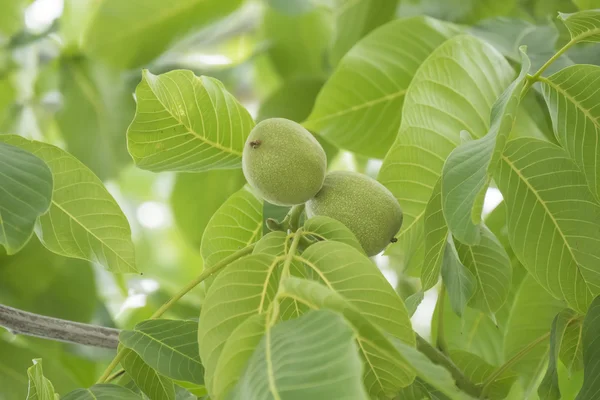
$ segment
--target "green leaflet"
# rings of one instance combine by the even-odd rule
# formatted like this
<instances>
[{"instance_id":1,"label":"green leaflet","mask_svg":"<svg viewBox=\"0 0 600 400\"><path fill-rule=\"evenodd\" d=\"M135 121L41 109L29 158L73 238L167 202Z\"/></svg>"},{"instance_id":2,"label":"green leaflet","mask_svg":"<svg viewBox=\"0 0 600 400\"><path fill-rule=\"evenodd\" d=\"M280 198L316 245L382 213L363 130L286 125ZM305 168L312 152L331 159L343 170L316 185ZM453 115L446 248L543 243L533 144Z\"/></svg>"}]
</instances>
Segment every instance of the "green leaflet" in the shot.
<instances>
[{"instance_id":1,"label":"green leaflet","mask_svg":"<svg viewBox=\"0 0 600 400\"><path fill-rule=\"evenodd\" d=\"M304 228L303 233L310 235L320 240L329 240L344 243L350 246L364 254L364 251L353 233L343 224L335 219L323 216L317 216L307 220L304 224Z\"/></svg>"},{"instance_id":2,"label":"green leaflet","mask_svg":"<svg viewBox=\"0 0 600 400\"><path fill-rule=\"evenodd\" d=\"M99 400L103 399L136 400L141 400L143 398L130 390L123 387L111 384L97 384L87 389L77 389L65 395L61 400Z\"/></svg>"},{"instance_id":3,"label":"green leaflet","mask_svg":"<svg viewBox=\"0 0 600 400\"><path fill-rule=\"evenodd\" d=\"M443 166L441 181L442 208L450 231L459 241L469 245L476 245L480 239L481 208L483 203L483 198L493 174L497 168L499 160L514 124L520 101L520 97L531 64L523 49L521 49L521 70L518 76L500 96L493 106L491 112L489 132L481 138L461 144L450 153Z\"/></svg>"},{"instance_id":4,"label":"green leaflet","mask_svg":"<svg viewBox=\"0 0 600 400\"><path fill-rule=\"evenodd\" d=\"M569 14L559 13L559 19L561 19L569 31L573 42L600 42L600 10L588 10Z\"/></svg>"},{"instance_id":5,"label":"green leaflet","mask_svg":"<svg viewBox=\"0 0 600 400\"><path fill-rule=\"evenodd\" d=\"M446 286L451 307L456 314L460 316L463 314L465 308L475 293L477 286L477 282L472 272L463 265L460 259L451 237L448 237L444 252L444 256L441 270L443 282Z\"/></svg>"},{"instance_id":6,"label":"green leaflet","mask_svg":"<svg viewBox=\"0 0 600 400\"><path fill-rule=\"evenodd\" d=\"M508 322L504 342L504 359L509 360L525 348L531 347L521 359L511 368L525 378L523 383L528 383L534 379L546 362L546 356L549 346L548 334L554 317L565 308L564 303L554 298L537 283L532 276L528 275L522 283L517 293Z\"/></svg>"},{"instance_id":7,"label":"green leaflet","mask_svg":"<svg viewBox=\"0 0 600 400\"><path fill-rule=\"evenodd\" d=\"M29 379L29 385L27 397L27 400L58 400L59 396L55 392L52 383L43 375L42 359L34 359L33 362L34 365L28 368L27 372Z\"/></svg>"},{"instance_id":8,"label":"green leaflet","mask_svg":"<svg viewBox=\"0 0 600 400\"><path fill-rule=\"evenodd\" d=\"M394 139L400 124L402 107L407 89L419 66L439 45L458 32L456 28L446 23L422 17L393 21L375 30L360 41L342 58L333 74L327 81L319 94L312 112L304 124L307 129L316 131L328 141L339 147L370 157L383 158Z\"/></svg>"},{"instance_id":9,"label":"green leaflet","mask_svg":"<svg viewBox=\"0 0 600 400\"><path fill-rule=\"evenodd\" d=\"M450 358L465 375L470 380L477 385L482 385L491 374L495 372L497 367L486 362L477 355L461 350L455 350L450 352ZM493 400L495 399L499 400L505 398L518 377L516 373L508 369L499 376L490 387L488 394L489 398Z\"/></svg>"},{"instance_id":10,"label":"green leaflet","mask_svg":"<svg viewBox=\"0 0 600 400\"><path fill-rule=\"evenodd\" d=\"M326 399L369 399L362 382L363 367L355 340L355 332L341 315L328 310L311 311L297 319L283 322L273 327L267 327L264 335L253 353L237 386L229 398L233 400L244 400L249 398L258 400L303 398Z\"/></svg>"},{"instance_id":11,"label":"green leaflet","mask_svg":"<svg viewBox=\"0 0 600 400\"><path fill-rule=\"evenodd\" d=\"M134 248L131 238L130 226L119 206L98 178L84 165L73 156L57 147L45 143L33 141L15 135L0 135L0 141L29 151L46 162L52 173L54 181L51 206L48 213L40 217L36 232L41 241L49 250L60 255L87 260L98 263L113 272L136 272Z\"/></svg>"},{"instance_id":12,"label":"green leaflet","mask_svg":"<svg viewBox=\"0 0 600 400\"><path fill-rule=\"evenodd\" d=\"M421 269L421 279L423 290L431 289L438 281L441 269L444 258L448 234L448 228L443 213L441 199L441 177L437 182L425 209L424 220L424 228L425 232L424 243L425 252L423 265Z\"/></svg>"},{"instance_id":13,"label":"green leaflet","mask_svg":"<svg viewBox=\"0 0 600 400\"><path fill-rule=\"evenodd\" d=\"M538 394L541 399L554 400L561 400L561 395L559 385L557 366L561 346L568 326L577 318L575 312L569 309L566 309L557 314L552 323L550 334L550 346L548 366L544 377L538 388Z\"/></svg>"},{"instance_id":14,"label":"green leaflet","mask_svg":"<svg viewBox=\"0 0 600 400\"><path fill-rule=\"evenodd\" d=\"M512 267L510 259L499 240L495 236L483 223L479 228L481 231L481 239L478 244L471 246L464 244L456 243L457 251L463 265L471 271L476 282L476 289L470 301L470 305L493 317L496 312L500 309L507 299L511 287L512 277Z\"/></svg>"},{"instance_id":15,"label":"green leaflet","mask_svg":"<svg viewBox=\"0 0 600 400\"><path fill-rule=\"evenodd\" d=\"M423 241L423 222L426 208L447 157L460 143L460 131L467 131L473 138L481 138L489 129L489 116L493 104L514 77L514 72L504 58L489 45L471 36L462 35L451 38L435 50L418 69L408 89L402 112L402 122L395 142L386 156L377 179L388 188L399 201L404 213L404 222L398 238L404 257L410 259Z\"/></svg>"},{"instance_id":16,"label":"green leaflet","mask_svg":"<svg viewBox=\"0 0 600 400\"><path fill-rule=\"evenodd\" d=\"M38 217L46 213L50 207L52 195L53 181L52 173L44 161L26 150L0 142L0 245L4 246L8 254L11 255L22 249L29 240L33 232L34 225Z\"/></svg>"},{"instance_id":17,"label":"green leaflet","mask_svg":"<svg viewBox=\"0 0 600 400\"><path fill-rule=\"evenodd\" d=\"M136 352L144 362L159 373L173 379L200 384L204 384L204 368L199 357L197 336L198 324L194 321L158 319L144 321L136 325L133 330L125 330L120 333L119 340L124 346Z\"/></svg>"},{"instance_id":18,"label":"green leaflet","mask_svg":"<svg viewBox=\"0 0 600 400\"><path fill-rule=\"evenodd\" d=\"M600 93L596 85L590 83L600 81L600 67L589 65L575 65L564 69L547 78L540 77L543 95L548 105L552 119L554 131L560 144L583 171L591 191L597 199L600 199L600 161L597 156L600 151L600 111L596 106L600 100Z\"/></svg>"},{"instance_id":19,"label":"green leaflet","mask_svg":"<svg viewBox=\"0 0 600 400\"><path fill-rule=\"evenodd\" d=\"M584 312L592 299L592 294L600 292L600 272L597 267L597 261L600 257L600 208L589 191L584 175L563 149L552 144L535 139L523 138L509 142L495 177L506 203L507 211L508 235L513 249L519 260L541 285L555 297L563 299L576 311Z\"/></svg>"},{"instance_id":20,"label":"green leaflet","mask_svg":"<svg viewBox=\"0 0 600 400\"><path fill-rule=\"evenodd\" d=\"M600 336L600 297L596 297L590 306L583 323L583 351L584 377L583 386L577 396L576 400L591 400L595 398L600 390L600 381L598 378L600 375L600 348L597 341Z\"/></svg>"},{"instance_id":21,"label":"green leaflet","mask_svg":"<svg viewBox=\"0 0 600 400\"><path fill-rule=\"evenodd\" d=\"M82 48L92 56L124 69L135 67L145 64L157 57L185 35L226 15L239 6L241 0L179 0L169 3L158 0L134 0L124 3L119 0L105 0L101 2L90 2L87 23L77 32L80 36L78 40ZM81 11L74 14L70 23L81 24L76 20L81 17Z\"/></svg>"},{"instance_id":22,"label":"green leaflet","mask_svg":"<svg viewBox=\"0 0 600 400\"><path fill-rule=\"evenodd\" d=\"M144 69L142 80L136 89L137 110L134 119L128 129L127 134L128 149L136 164L140 168L156 172L163 171L175 171L198 172L214 169L231 169L240 167L242 150L254 122L248 112L224 87L218 80L208 77L196 77L191 71L175 70L156 76Z\"/></svg>"},{"instance_id":23,"label":"green leaflet","mask_svg":"<svg viewBox=\"0 0 600 400\"><path fill-rule=\"evenodd\" d=\"M204 268L208 268L240 249L257 241L262 235L262 208L263 202L254 195L248 187L244 187L228 198L213 215L206 227L203 235L200 249L204 262Z\"/></svg>"},{"instance_id":24,"label":"green leaflet","mask_svg":"<svg viewBox=\"0 0 600 400\"><path fill-rule=\"evenodd\" d=\"M127 348L119 350L125 352L125 356L121 359L121 364L127 373L139 388L152 400L175 400L175 388L173 382L169 379L161 375L143 361L141 357L134 351Z\"/></svg>"}]
</instances>

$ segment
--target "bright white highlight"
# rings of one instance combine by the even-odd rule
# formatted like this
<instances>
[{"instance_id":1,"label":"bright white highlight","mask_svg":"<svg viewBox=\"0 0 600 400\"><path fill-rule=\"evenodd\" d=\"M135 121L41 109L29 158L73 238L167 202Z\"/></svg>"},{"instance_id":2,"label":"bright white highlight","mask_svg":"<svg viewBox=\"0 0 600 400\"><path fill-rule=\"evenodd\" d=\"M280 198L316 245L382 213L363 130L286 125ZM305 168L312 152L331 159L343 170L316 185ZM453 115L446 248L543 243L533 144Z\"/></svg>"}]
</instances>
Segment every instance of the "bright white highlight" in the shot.
<instances>
[{"instance_id":1,"label":"bright white highlight","mask_svg":"<svg viewBox=\"0 0 600 400\"><path fill-rule=\"evenodd\" d=\"M144 228L153 229L161 228L167 226L170 219L170 215L168 207L163 203L152 201L142 203L137 209L136 215L139 222Z\"/></svg>"},{"instance_id":2,"label":"bright white highlight","mask_svg":"<svg viewBox=\"0 0 600 400\"><path fill-rule=\"evenodd\" d=\"M63 0L37 0L27 8L25 12L25 23L27 28L35 32L40 32L48 28L54 20L61 16L63 9Z\"/></svg>"},{"instance_id":3,"label":"bright white highlight","mask_svg":"<svg viewBox=\"0 0 600 400\"><path fill-rule=\"evenodd\" d=\"M485 196L483 208L483 216L485 217L499 205L503 201L503 197L500 191L496 188L490 187L487 191Z\"/></svg>"}]
</instances>

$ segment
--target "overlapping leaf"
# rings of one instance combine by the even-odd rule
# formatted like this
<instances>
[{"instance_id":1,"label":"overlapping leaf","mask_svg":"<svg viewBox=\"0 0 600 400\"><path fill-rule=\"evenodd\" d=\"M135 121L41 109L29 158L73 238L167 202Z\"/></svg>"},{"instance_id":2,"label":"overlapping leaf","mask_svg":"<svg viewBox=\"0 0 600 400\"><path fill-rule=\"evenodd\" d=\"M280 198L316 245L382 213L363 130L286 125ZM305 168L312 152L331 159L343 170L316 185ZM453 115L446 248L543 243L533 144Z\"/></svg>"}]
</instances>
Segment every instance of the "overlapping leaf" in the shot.
<instances>
[{"instance_id":1,"label":"overlapping leaf","mask_svg":"<svg viewBox=\"0 0 600 400\"><path fill-rule=\"evenodd\" d=\"M207 224L201 243L201 252L206 268L211 266L240 249L258 240L262 234L262 201L253 194L249 188L245 187L229 197L215 213Z\"/></svg>"},{"instance_id":2,"label":"overlapping leaf","mask_svg":"<svg viewBox=\"0 0 600 400\"><path fill-rule=\"evenodd\" d=\"M598 340L600 340L600 297L596 297L590 306L583 323L583 351L584 373L584 379L583 386L576 399L577 400L591 400L595 398L600 391L600 346L598 346Z\"/></svg>"},{"instance_id":3,"label":"overlapping leaf","mask_svg":"<svg viewBox=\"0 0 600 400\"><path fill-rule=\"evenodd\" d=\"M121 360L121 364L134 383L152 400L175 400L175 388L173 382L169 379L161 375L143 361L141 357L134 351L130 349L125 348L119 351L125 352L124 356Z\"/></svg>"},{"instance_id":4,"label":"overlapping leaf","mask_svg":"<svg viewBox=\"0 0 600 400\"><path fill-rule=\"evenodd\" d=\"M8 135L0 135L0 141L29 151L44 161L52 172L54 183L51 206L49 212L40 217L36 233L42 242L49 250L64 256L83 259L98 263L114 272L136 272L134 251L129 224L119 206L98 178L84 165L69 153L49 144L28 140L18 136Z\"/></svg>"},{"instance_id":5,"label":"overlapping leaf","mask_svg":"<svg viewBox=\"0 0 600 400\"><path fill-rule=\"evenodd\" d=\"M286 253L286 241L288 237L287 233L282 231L275 231L268 233L259 240L256 244L253 250L253 254L264 253L276 256L282 255Z\"/></svg>"},{"instance_id":6,"label":"overlapping leaf","mask_svg":"<svg viewBox=\"0 0 600 400\"><path fill-rule=\"evenodd\" d=\"M554 298L537 283L530 274L520 286L508 321L504 343L504 360L509 360L523 350L528 349L513 365L512 369L529 380L535 378L545 365L547 352L549 347L549 333L553 318L565 307L564 303Z\"/></svg>"},{"instance_id":7,"label":"overlapping leaf","mask_svg":"<svg viewBox=\"0 0 600 400\"><path fill-rule=\"evenodd\" d=\"M559 17L568 29L571 35L571 40L575 42L600 42L600 10L596 9L597 10L588 10L569 14L559 13Z\"/></svg>"},{"instance_id":8,"label":"overlapping leaf","mask_svg":"<svg viewBox=\"0 0 600 400\"><path fill-rule=\"evenodd\" d=\"M496 181L504 197L507 209L508 234L513 249L521 262L540 284L554 296L563 299L576 311L586 311L594 293L600 292L600 270L597 263L600 258L600 207L589 191L584 175L563 149L552 144L535 139L522 138L509 142L496 175Z\"/></svg>"},{"instance_id":9,"label":"overlapping leaf","mask_svg":"<svg viewBox=\"0 0 600 400\"><path fill-rule=\"evenodd\" d=\"M464 266L470 270L477 282L476 289L470 302L470 305L492 316L498 311L507 299L511 287L512 275L512 267L510 259L500 242L488 228L483 223L480 227L481 231L481 239L479 244L471 246L464 244L457 243L457 249L460 259Z\"/></svg>"},{"instance_id":10,"label":"overlapping leaf","mask_svg":"<svg viewBox=\"0 0 600 400\"><path fill-rule=\"evenodd\" d=\"M375 30L358 43L344 56L318 96L313 111L304 125L309 129L315 131L337 146L368 156L382 158L395 138L401 117L401 111L407 89L420 64L428 57L431 52L446 40L458 32L455 27L435 20L421 17L393 21Z\"/></svg>"},{"instance_id":11,"label":"overlapping leaf","mask_svg":"<svg viewBox=\"0 0 600 400\"><path fill-rule=\"evenodd\" d=\"M484 196L493 173L496 169L507 140L515 122L520 101L521 91L525 84L527 74L531 65L522 48L522 58L520 74L502 94L492 107L490 121L490 131L482 138L464 143L453 150L445 161L442 172L441 185L442 208L450 231L460 241L468 245L476 245L480 239L480 231L479 226Z\"/></svg>"},{"instance_id":12,"label":"overlapping leaf","mask_svg":"<svg viewBox=\"0 0 600 400\"><path fill-rule=\"evenodd\" d=\"M461 316L466 306L474 295L477 288L477 282L473 273L463 265L450 236L445 247L441 271L443 281L446 286L451 307L456 314Z\"/></svg>"},{"instance_id":13,"label":"overlapping leaf","mask_svg":"<svg viewBox=\"0 0 600 400\"><path fill-rule=\"evenodd\" d=\"M241 155L245 141L254 123L248 112L224 87L218 80L208 77L196 77L191 71L177 70L156 76L144 69L142 80L136 89L137 108L135 117L128 130L127 134L129 151L138 167L152 171L177 171L198 172L213 169L225 169L241 167Z\"/></svg>"},{"instance_id":14,"label":"overlapping leaf","mask_svg":"<svg viewBox=\"0 0 600 400\"><path fill-rule=\"evenodd\" d=\"M316 237L319 240L331 240L347 244L351 246L362 253L364 253L364 251L353 233L343 224L335 219L323 216L317 216L307 220L304 225L303 233L309 235Z\"/></svg>"},{"instance_id":15,"label":"overlapping leaf","mask_svg":"<svg viewBox=\"0 0 600 400\"><path fill-rule=\"evenodd\" d=\"M43 375L42 360L40 359L34 359L33 362L34 365L28 368L27 372L29 380L29 385L28 389L27 400L58 400L59 396L55 392L52 383Z\"/></svg>"},{"instance_id":16,"label":"overlapping leaf","mask_svg":"<svg viewBox=\"0 0 600 400\"><path fill-rule=\"evenodd\" d=\"M425 255L420 277L424 291L434 286L438 281L444 257L448 233L448 228L443 213L441 199L441 179L439 179L435 186L425 209L424 220L424 228L425 232L424 243L424 247Z\"/></svg>"},{"instance_id":17,"label":"overlapping leaf","mask_svg":"<svg viewBox=\"0 0 600 400\"><path fill-rule=\"evenodd\" d=\"M590 189L596 198L600 198L600 161L598 157L600 150L600 110L596 107L600 99L600 90L597 85L600 81L600 67L589 65L576 65L564 69L547 78L539 78L542 83L542 90L550 111L556 136L560 144L569 154L585 174Z\"/></svg>"},{"instance_id":18,"label":"overlapping leaf","mask_svg":"<svg viewBox=\"0 0 600 400\"><path fill-rule=\"evenodd\" d=\"M556 315L552 323L550 334L550 346L548 366L544 377L538 389L538 393L540 398L548 400L561 400L561 395L559 385L557 366L560 350L564 336L569 325L576 315L571 309L565 309Z\"/></svg>"},{"instance_id":19,"label":"overlapping leaf","mask_svg":"<svg viewBox=\"0 0 600 400\"><path fill-rule=\"evenodd\" d=\"M161 374L170 378L200 384L204 384L204 369L200 360L198 349L198 325L195 321L157 319L144 321L136 325L134 329L122 331L119 337L120 342L126 347L136 352L144 362Z\"/></svg>"},{"instance_id":20,"label":"overlapping leaf","mask_svg":"<svg viewBox=\"0 0 600 400\"><path fill-rule=\"evenodd\" d=\"M79 13L73 13L72 19L67 22L83 25L72 33L82 35L79 40L84 50L93 56L119 67L128 68L139 66L152 60L170 47L177 40L191 31L210 23L234 10L242 2L238 0L180 0L167 4L160 0L137 0L124 3L119 0L107 0L100 2L90 2L87 12L78 9ZM84 25L76 19L83 19Z\"/></svg>"},{"instance_id":21,"label":"overlapping leaf","mask_svg":"<svg viewBox=\"0 0 600 400\"><path fill-rule=\"evenodd\" d=\"M30 238L37 218L47 212L51 204L53 181L52 173L44 161L27 151L17 147L0 142L0 244L4 246L9 255L13 254L23 248Z\"/></svg>"},{"instance_id":22,"label":"overlapping leaf","mask_svg":"<svg viewBox=\"0 0 600 400\"><path fill-rule=\"evenodd\" d=\"M124 387L112 384L97 384L87 389L77 389L65 395L61 400L98 400L105 399L134 400L142 400L142 397Z\"/></svg>"},{"instance_id":23,"label":"overlapping leaf","mask_svg":"<svg viewBox=\"0 0 600 400\"><path fill-rule=\"evenodd\" d=\"M482 385L498 368L489 364L476 355L462 350L450 351L450 358L471 382L477 385ZM518 375L509 369L507 369L499 376L493 382L488 390L488 398L493 399L503 399L507 396Z\"/></svg>"},{"instance_id":24,"label":"overlapping leaf","mask_svg":"<svg viewBox=\"0 0 600 400\"><path fill-rule=\"evenodd\" d=\"M378 180L391 190L402 206L404 213L404 222L398 238L405 258L410 258L423 242L423 221L426 207L441 174L444 161L453 149L460 144L460 131L466 131L474 138L482 137L489 130L489 116L493 104L512 79L515 74L504 58L489 45L469 36L457 36L447 41L434 51L420 67L410 85L402 112L403 117L397 139L384 160Z\"/></svg>"},{"instance_id":25,"label":"overlapping leaf","mask_svg":"<svg viewBox=\"0 0 600 400\"><path fill-rule=\"evenodd\" d=\"M267 329L264 336L258 345L230 398L234 400L254 399L259 400L296 398L369 399L361 380L363 370L353 330L341 315L328 310L311 311L297 319L284 322Z\"/></svg>"}]
</instances>

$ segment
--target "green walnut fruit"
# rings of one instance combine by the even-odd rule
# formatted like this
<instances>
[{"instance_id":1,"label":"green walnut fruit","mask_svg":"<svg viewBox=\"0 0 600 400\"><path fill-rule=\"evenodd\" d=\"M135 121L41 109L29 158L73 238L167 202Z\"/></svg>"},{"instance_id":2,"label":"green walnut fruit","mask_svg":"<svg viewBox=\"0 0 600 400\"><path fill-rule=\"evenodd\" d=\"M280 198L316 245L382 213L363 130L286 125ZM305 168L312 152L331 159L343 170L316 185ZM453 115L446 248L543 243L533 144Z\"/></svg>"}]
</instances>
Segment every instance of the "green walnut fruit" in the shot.
<instances>
[{"instance_id":1,"label":"green walnut fruit","mask_svg":"<svg viewBox=\"0 0 600 400\"><path fill-rule=\"evenodd\" d=\"M403 221L403 213L397 200L389 190L377 181L365 175L353 172L336 171L327 174L322 188L315 197L306 203L307 216L325 216L333 218L341 222L353 232L368 256L372 256L378 254L391 242L395 241L394 237L400 229Z\"/></svg>"},{"instance_id":2,"label":"green walnut fruit","mask_svg":"<svg viewBox=\"0 0 600 400\"><path fill-rule=\"evenodd\" d=\"M262 121L253 128L246 142L242 156L243 172L248 182L260 196L269 202L278 205L288 206L302 204L314 196L322 187L326 172L327 162L324 150L312 134L296 122L280 118L274 118Z\"/></svg>"}]
</instances>

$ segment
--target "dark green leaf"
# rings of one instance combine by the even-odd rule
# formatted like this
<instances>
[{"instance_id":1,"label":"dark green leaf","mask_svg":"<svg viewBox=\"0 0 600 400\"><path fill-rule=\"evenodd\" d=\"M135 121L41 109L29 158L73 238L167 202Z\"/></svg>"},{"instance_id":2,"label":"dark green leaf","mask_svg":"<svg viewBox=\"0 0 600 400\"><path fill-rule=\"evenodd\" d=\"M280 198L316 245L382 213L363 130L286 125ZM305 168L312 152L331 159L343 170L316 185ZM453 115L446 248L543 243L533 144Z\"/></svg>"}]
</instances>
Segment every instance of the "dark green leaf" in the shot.
<instances>
[{"instance_id":1,"label":"dark green leaf","mask_svg":"<svg viewBox=\"0 0 600 400\"><path fill-rule=\"evenodd\" d=\"M598 340L600 337L600 297L596 297L590 306L583 323L582 341L583 346L584 379L582 388L577 396L576 400L593 400L600 391L600 346L598 346Z\"/></svg>"},{"instance_id":2,"label":"dark green leaf","mask_svg":"<svg viewBox=\"0 0 600 400\"><path fill-rule=\"evenodd\" d=\"M124 346L133 350L139 355L144 362L161 374L173 379L200 384L204 384L204 369L200 360L198 349L198 324L194 321L157 319L140 322L133 330L123 330L119 337L120 341Z\"/></svg>"},{"instance_id":3,"label":"dark green leaf","mask_svg":"<svg viewBox=\"0 0 600 400\"><path fill-rule=\"evenodd\" d=\"M17 147L0 142L0 244L4 246L8 254L13 254L22 249L29 240L33 232L34 225L38 217L44 214L50 209L53 185L52 173L45 162L28 151Z\"/></svg>"},{"instance_id":4,"label":"dark green leaf","mask_svg":"<svg viewBox=\"0 0 600 400\"><path fill-rule=\"evenodd\" d=\"M475 293L477 286L477 282L473 273L462 264L452 239L449 237L445 248L441 271L443 283L445 284L452 309L457 315L461 316L465 308Z\"/></svg>"}]
</instances>

